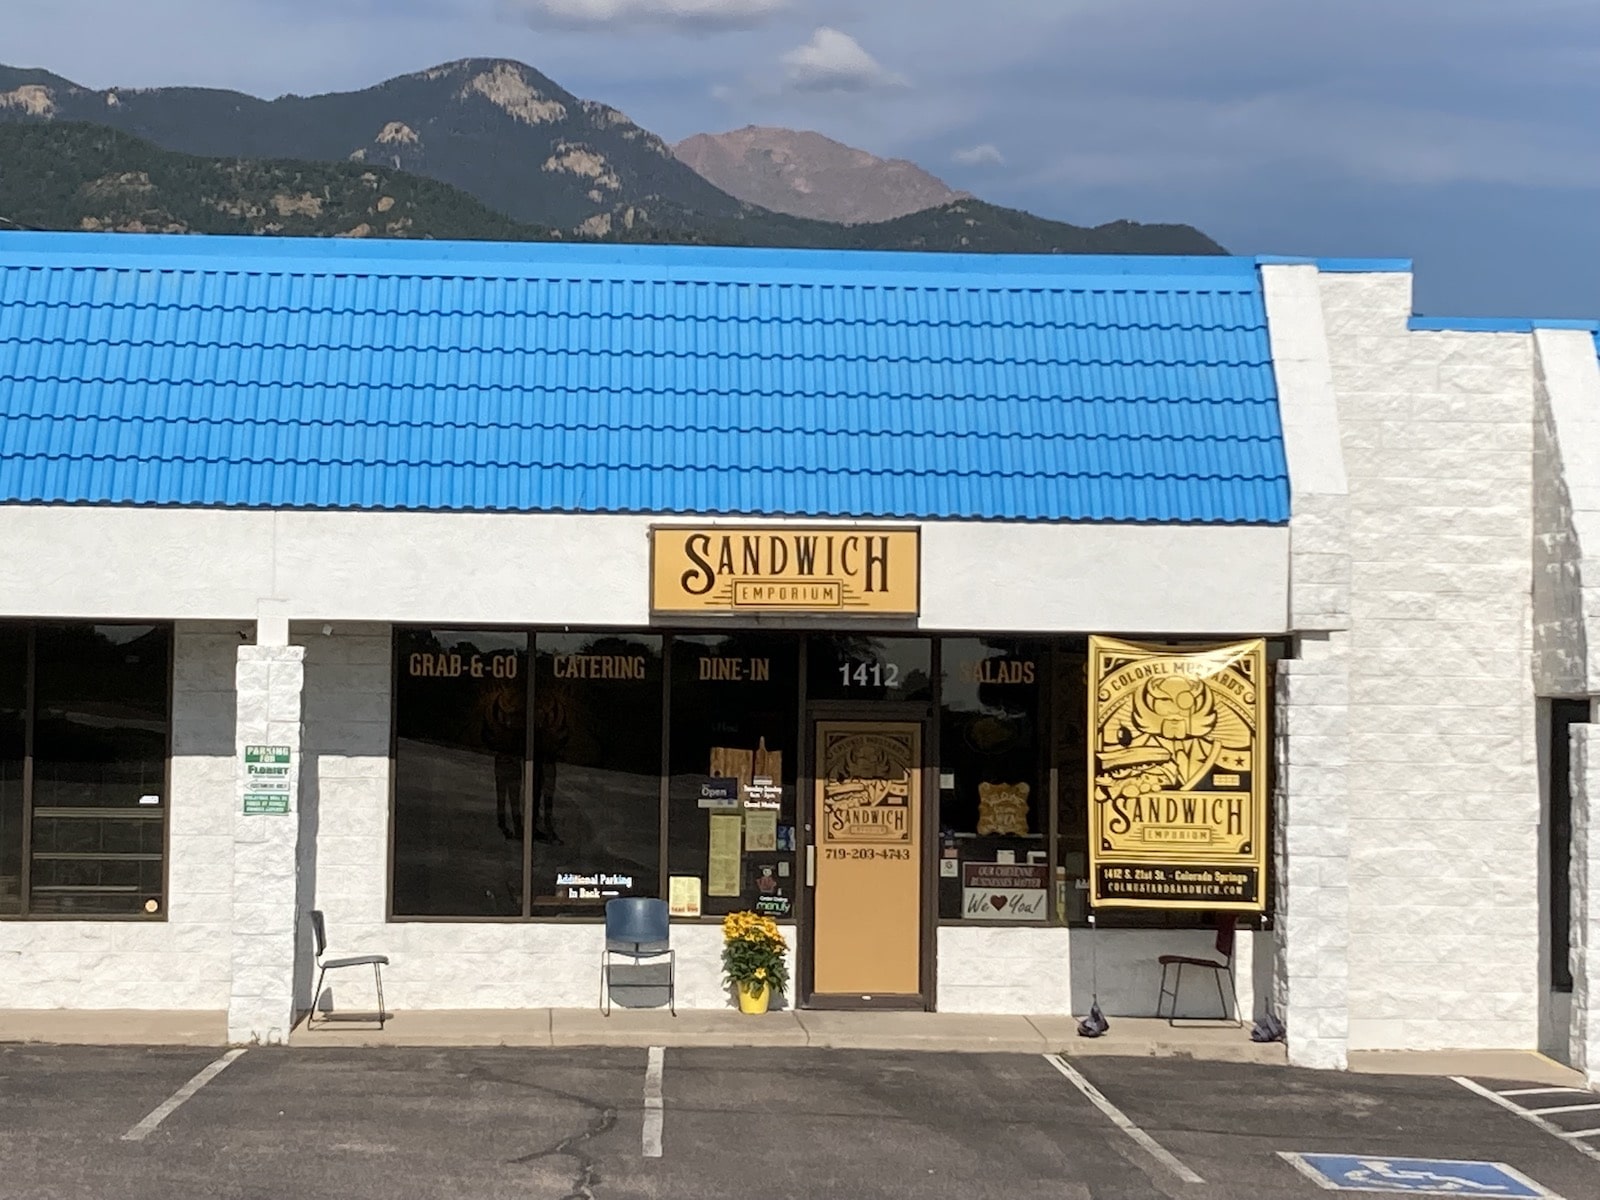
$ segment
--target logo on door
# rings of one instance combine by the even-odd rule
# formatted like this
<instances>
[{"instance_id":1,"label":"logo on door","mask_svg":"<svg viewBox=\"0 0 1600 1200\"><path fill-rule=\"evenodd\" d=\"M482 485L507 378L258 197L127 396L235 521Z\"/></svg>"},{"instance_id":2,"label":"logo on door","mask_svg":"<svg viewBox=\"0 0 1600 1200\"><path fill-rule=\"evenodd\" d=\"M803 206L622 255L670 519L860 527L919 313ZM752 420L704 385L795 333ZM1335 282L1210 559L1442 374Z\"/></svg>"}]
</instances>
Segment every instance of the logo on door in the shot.
<instances>
[{"instance_id":1,"label":"logo on door","mask_svg":"<svg viewBox=\"0 0 1600 1200\"><path fill-rule=\"evenodd\" d=\"M822 784L823 840L838 843L909 843L912 839L910 792L915 749L908 734L834 730L824 734Z\"/></svg>"}]
</instances>

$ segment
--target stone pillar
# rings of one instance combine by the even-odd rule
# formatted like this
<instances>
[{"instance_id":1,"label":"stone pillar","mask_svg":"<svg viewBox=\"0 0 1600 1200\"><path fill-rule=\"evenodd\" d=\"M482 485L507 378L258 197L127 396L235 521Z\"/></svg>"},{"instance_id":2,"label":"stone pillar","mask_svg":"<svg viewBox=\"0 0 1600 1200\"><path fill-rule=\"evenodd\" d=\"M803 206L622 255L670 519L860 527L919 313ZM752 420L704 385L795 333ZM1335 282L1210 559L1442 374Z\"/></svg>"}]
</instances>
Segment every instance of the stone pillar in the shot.
<instances>
[{"instance_id":1,"label":"stone pillar","mask_svg":"<svg viewBox=\"0 0 1600 1200\"><path fill-rule=\"evenodd\" d=\"M1348 961L1350 930L1348 879L1351 841L1348 791L1349 721L1348 632L1302 636L1298 658L1277 664L1277 782L1275 804L1276 923L1274 1007L1286 1026L1289 1058L1292 1065L1328 1069L1345 1069L1349 1042Z\"/></svg>"},{"instance_id":2,"label":"stone pillar","mask_svg":"<svg viewBox=\"0 0 1600 1200\"><path fill-rule=\"evenodd\" d=\"M228 1014L228 1036L231 1043L283 1043L294 1021L297 936L297 860L299 837L299 779L302 739L303 646L275 645L239 646L236 669L236 755L239 786L233 809L232 981ZM287 747L289 754L287 813L245 811L246 748L253 746Z\"/></svg>"},{"instance_id":3,"label":"stone pillar","mask_svg":"<svg viewBox=\"0 0 1600 1200\"><path fill-rule=\"evenodd\" d=\"M1572 805L1571 880L1571 942L1569 947L1552 947L1552 954L1570 953L1573 979L1570 1049L1571 1066L1585 1073L1590 1086L1600 1085L1600 897L1590 884L1600 884L1600 724L1571 726L1570 784Z\"/></svg>"}]
</instances>

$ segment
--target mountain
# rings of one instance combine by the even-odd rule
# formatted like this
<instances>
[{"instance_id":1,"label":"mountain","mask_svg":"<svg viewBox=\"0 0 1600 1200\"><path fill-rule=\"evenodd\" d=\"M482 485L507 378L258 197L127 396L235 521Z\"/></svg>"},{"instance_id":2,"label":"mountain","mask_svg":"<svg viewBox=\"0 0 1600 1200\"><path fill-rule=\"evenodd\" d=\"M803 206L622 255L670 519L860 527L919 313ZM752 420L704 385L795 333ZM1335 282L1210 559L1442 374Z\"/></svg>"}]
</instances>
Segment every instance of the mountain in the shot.
<instances>
[{"instance_id":1,"label":"mountain","mask_svg":"<svg viewBox=\"0 0 1600 1200\"><path fill-rule=\"evenodd\" d=\"M905 159L883 159L814 132L748 125L723 134L697 134L672 146L674 154L715 186L742 201L784 214L848 224L882 222L969 198Z\"/></svg>"},{"instance_id":2,"label":"mountain","mask_svg":"<svg viewBox=\"0 0 1600 1200\"><path fill-rule=\"evenodd\" d=\"M203 156L362 162L399 169L452 184L518 221L600 234L632 209L661 209L663 223L675 223L685 211L723 220L737 216L744 207L677 159L663 141L608 105L580 99L528 66L500 59L466 59L390 80L363 91L263 100L237 92L192 88L90 90L45 71L0 67L0 121L89 121L122 130L171 150Z\"/></svg>"},{"instance_id":3,"label":"mountain","mask_svg":"<svg viewBox=\"0 0 1600 1200\"><path fill-rule=\"evenodd\" d=\"M1227 253L1223 247L1190 226L1119 221L1089 228L1051 221L1024 212L972 200L964 200L884 222L855 226L831 226L842 231L840 237L825 244L847 249L1026 254L1111 254L1214 255Z\"/></svg>"},{"instance_id":4,"label":"mountain","mask_svg":"<svg viewBox=\"0 0 1600 1200\"><path fill-rule=\"evenodd\" d=\"M375 164L246 159L179 154L101 125L59 122L0 124L0 230L21 226L41 229L549 241L574 235L513 220L447 184ZM596 240L880 250L956 250L1023 253L1218 253L1221 249L1189 227L1115 224L1087 230L968 200L877 224L850 226L773 214L664 230L638 221L581 237Z\"/></svg>"},{"instance_id":5,"label":"mountain","mask_svg":"<svg viewBox=\"0 0 1600 1200\"><path fill-rule=\"evenodd\" d=\"M466 59L393 79L363 91L263 100L237 92L198 88L89 89L46 71L0 66L0 128L56 131L62 161L51 161L51 141L21 141L0 158L0 183L8 199L0 217L47 228L184 228L202 232L365 233L374 236L604 239L768 246L994 251L1216 254L1223 249L1191 226L1118 223L1089 230L964 198L882 222L850 225L789 215L741 201L702 177L657 137L609 106L576 97L528 66L502 59ZM131 135L130 143L89 139L71 123L83 121ZM297 211L293 196L318 198L321 211Z\"/></svg>"},{"instance_id":6,"label":"mountain","mask_svg":"<svg viewBox=\"0 0 1600 1200\"><path fill-rule=\"evenodd\" d=\"M162 150L140 139L103 126L75 123L0 125L0 216L17 226L63 230L520 240L552 236L549 231L516 222L451 186L392 169L362 164L202 157Z\"/></svg>"}]
</instances>

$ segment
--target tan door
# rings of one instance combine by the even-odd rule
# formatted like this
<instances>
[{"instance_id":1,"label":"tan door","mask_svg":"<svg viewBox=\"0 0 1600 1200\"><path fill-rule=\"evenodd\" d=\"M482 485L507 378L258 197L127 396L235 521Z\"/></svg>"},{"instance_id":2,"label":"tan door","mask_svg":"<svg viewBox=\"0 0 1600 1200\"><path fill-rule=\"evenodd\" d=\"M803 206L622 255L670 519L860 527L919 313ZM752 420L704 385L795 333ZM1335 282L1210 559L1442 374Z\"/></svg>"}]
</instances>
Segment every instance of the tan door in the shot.
<instances>
[{"instance_id":1,"label":"tan door","mask_svg":"<svg viewBox=\"0 0 1600 1200\"><path fill-rule=\"evenodd\" d=\"M813 912L813 993L830 996L916 996L921 990L922 726L914 722L818 721L815 727L815 850Z\"/></svg>"}]
</instances>

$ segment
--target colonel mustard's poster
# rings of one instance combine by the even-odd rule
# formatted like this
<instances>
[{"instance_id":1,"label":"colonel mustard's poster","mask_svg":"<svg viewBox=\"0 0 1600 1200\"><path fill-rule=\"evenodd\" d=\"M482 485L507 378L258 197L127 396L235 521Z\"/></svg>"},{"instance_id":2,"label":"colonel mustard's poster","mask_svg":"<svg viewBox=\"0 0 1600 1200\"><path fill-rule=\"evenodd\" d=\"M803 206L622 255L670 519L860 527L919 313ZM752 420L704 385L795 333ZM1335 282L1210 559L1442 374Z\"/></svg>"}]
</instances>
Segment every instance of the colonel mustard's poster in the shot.
<instances>
[{"instance_id":1,"label":"colonel mustard's poster","mask_svg":"<svg viewBox=\"0 0 1600 1200\"><path fill-rule=\"evenodd\" d=\"M1266 653L1262 639L1209 648L1142 646L1094 636L1089 653L1090 872L1091 904L1101 907L1200 909L1254 912L1264 910L1267 842L1265 715Z\"/></svg>"}]
</instances>

